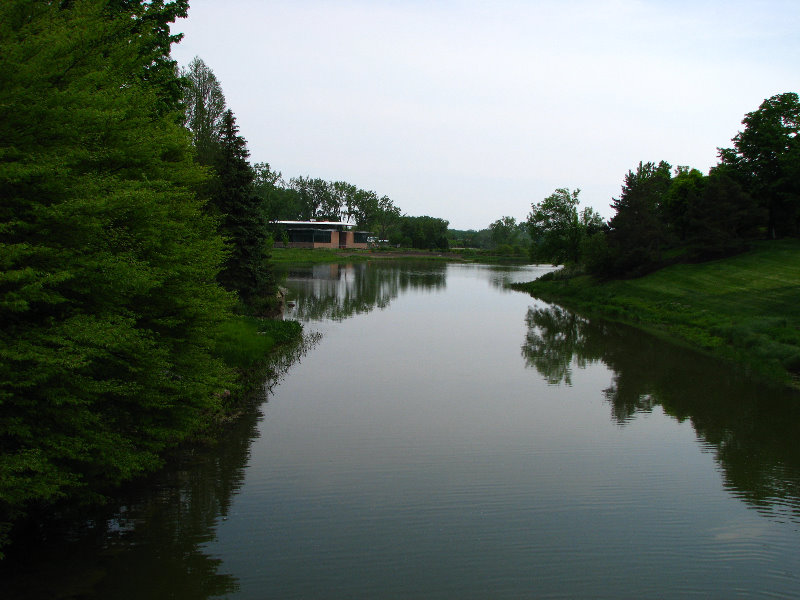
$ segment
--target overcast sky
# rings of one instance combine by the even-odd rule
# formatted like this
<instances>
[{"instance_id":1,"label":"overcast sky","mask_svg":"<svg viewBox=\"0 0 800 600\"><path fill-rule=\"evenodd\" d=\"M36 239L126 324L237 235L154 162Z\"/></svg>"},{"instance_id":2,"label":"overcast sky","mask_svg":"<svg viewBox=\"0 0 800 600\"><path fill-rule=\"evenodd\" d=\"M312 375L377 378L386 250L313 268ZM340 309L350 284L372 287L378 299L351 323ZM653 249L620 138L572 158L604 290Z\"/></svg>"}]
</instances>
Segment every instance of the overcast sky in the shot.
<instances>
[{"instance_id":1,"label":"overcast sky","mask_svg":"<svg viewBox=\"0 0 800 600\"><path fill-rule=\"evenodd\" d=\"M592 206L608 219L614 213L608 206L619 193L624 175L641 161L661 161L707 170L717 162L716 147L730 146L744 116L772 94L800 90L800 1L744 1L676 0L520 1L350 0L191 0L189 16L173 28L186 34L172 54L182 67L197 55L215 72L251 151L251 162L267 162L287 179L300 175L345 181L390 197L405 214L443 217L456 229L481 229L505 215L524 221L531 207L559 187L581 188L581 204Z\"/></svg>"}]
</instances>

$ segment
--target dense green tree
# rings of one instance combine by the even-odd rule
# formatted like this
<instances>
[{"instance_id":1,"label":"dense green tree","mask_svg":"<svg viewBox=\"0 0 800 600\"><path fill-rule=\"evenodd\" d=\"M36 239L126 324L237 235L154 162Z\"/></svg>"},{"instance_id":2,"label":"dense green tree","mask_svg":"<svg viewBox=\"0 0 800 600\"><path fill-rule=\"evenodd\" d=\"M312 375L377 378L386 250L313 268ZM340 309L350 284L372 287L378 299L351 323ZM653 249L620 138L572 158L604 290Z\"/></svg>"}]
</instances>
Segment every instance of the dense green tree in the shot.
<instances>
[{"instance_id":1,"label":"dense green tree","mask_svg":"<svg viewBox=\"0 0 800 600\"><path fill-rule=\"evenodd\" d=\"M224 244L193 192L205 175L192 160L191 147L177 114L164 112L163 88L140 76L154 62L152 48L159 47L158 30L146 29L128 16L109 17L106 1L86 0L60 3L20 0L0 5L0 244L0 522L9 522L25 510L70 495L91 499L101 486L116 483L158 465L160 451L176 443L201 426L207 414L218 409L217 391L231 384L230 373L210 352L219 322L229 317L233 298L215 283L215 277L224 255Z\"/></svg>"},{"instance_id":2,"label":"dense green tree","mask_svg":"<svg viewBox=\"0 0 800 600\"><path fill-rule=\"evenodd\" d=\"M301 211L298 194L295 190L286 187L283 181L281 173L272 169L269 163L256 163L253 167L254 174L253 191L258 199L261 212L265 221L268 225L273 239L287 241L284 230L272 222L283 220L297 220Z\"/></svg>"},{"instance_id":3,"label":"dense green tree","mask_svg":"<svg viewBox=\"0 0 800 600\"><path fill-rule=\"evenodd\" d=\"M736 180L723 170L712 170L709 176L704 178L696 194L692 196L686 207L686 241L691 259L706 260L746 250L748 241L756 237L759 226L764 220L753 200Z\"/></svg>"},{"instance_id":4,"label":"dense green tree","mask_svg":"<svg viewBox=\"0 0 800 600\"><path fill-rule=\"evenodd\" d=\"M742 251L761 228L771 237L800 234L800 101L796 93L784 93L765 100L758 110L747 114L743 121L745 129L735 136L733 148L719 150L721 162L706 176L696 169L678 167L673 178L669 163L639 163L637 169L626 174L620 197L612 201L615 214L606 225L594 211L577 214L577 198L571 198L566 190L560 190L540 204L534 205L528 223L533 240L531 257L559 262L581 262L589 272L607 277L636 277L677 260L704 260Z\"/></svg>"},{"instance_id":5,"label":"dense green tree","mask_svg":"<svg viewBox=\"0 0 800 600\"><path fill-rule=\"evenodd\" d=\"M582 227L587 235L592 235L604 230L605 226L605 223L601 215L591 207L587 206L580 213L580 223Z\"/></svg>"},{"instance_id":6,"label":"dense green tree","mask_svg":"<svg viewBox=\"0 0 800 600\"><path fill-rule=\"evenodd\" d=\"M339 203L340 197L336 192L333 184L320 178L315 178L299 176L290 180L289 187L297 193L301 211L297 218L301 220L322 220L339 221L342 217L343 206Z\"/></svg>"},{"instance_id":7,"label":"dense green tree","mask_svg":"<svg viewBox=\"0 0 800 600\"><path fill-rule=\"evenodd\" d=\"M388 196L384 195L378 198L378 207L371 225L372 230L376 232L380 240L388 239L388 233L401 218L401 209L395 205Z\"/></svg>"},{"instance_id":8,"label":"dense green tree","mask_svg":"<svg viewBox=\"0 0 800 600\"><path fill-rule=\"evenodd\" d=\"M532 209L528 216L527 224L532 241L531 248L531 259L535 261L546 261L554 264L577 263L580 257L580 245L584 232L578 212L580 189L571 192L566 188L559 188L541 202L532 205Z\"/></svg>"},{"instance_id":9,"label":"dense green tree","mask_svg":"<svg viewBox=\"0 0 800 600\"><path fill-rule=\"evenodd\" d=\"M179 118L179 113L175 112L182 105L182 84L175 76L176 62L172 59L170 51L171 45L181 40L183 33L173 34L169 25L178 19L187 17L189 0L108 0L106 10L114 17L122 16L131 20L131 37L135 37L140 60L140 64L132 74L148 85L154 92L158 99L157 112L160 116L171 112L175 118ZM70 2L62 2L63 7L69 6Z\"/></svg>"},{"instance_id":10,"label":"dense green tree","mask_svg":"<svg viewBox=\"0 0 800 600\"><path fill-rule=\"evenodd\" d=\"M248 160L249 156L245 139L240 135L233 112L225 107L225 98L220 84L213 72L200 58L195 57L186 69L181 70L185 105L184 126L190 131L198 162L211 169L211 177L201 191L208 199L209 212L219 220L220 230L230 245L230 254L218 279L229 290L236 292L243 304L242 309L261 314L269 311L276 286L269 261L272 239L268 225L269 198L276 180L271 179L269 166L261 166L258 179Z\"/></svg>"},{"instance_id":11,"label":"dense green tree","mask_svg":"<svg viewBox=\"0 0 800 600\"><path fill-rule=\"evenodd\" d=\"M605 266L608 274L630 276L642 274L661 265L662 253L668 243L668 232L661 214L661 208L671 182L671 166L663 160L658 165L651 162L644 163L640 162L635 172L630 170L625 177L620 197L612 202L612 206L616 212L609 222L608 240L610 263Z\"/></svg>"},{"instance_id":12,"label":"dense green tree","mask_svg":"<svg viewBox=\"0 0 800 600\"><path fill-rule=\"evenodd\" d=\"M335 186L344 190L346 192L342 195L343 213L347 219L355 223L356 227L360 229L370 229L375 225L378 215L380 209L379 204L379 198L375 192L361 189L354 185L343 182L336 182Z\"/></svg>"},{"instance_id":13,"label":"dense green tree","mask_svg":"<svg viewBox=\"0 0 800 600\"><path fill-rule=\"evenodd\" d=\"M790 92L773 96L765 100L756 111L748 113L742 122L746 127L733 138L733 148L719 149L721 166L727 167L732 175L736 176L747 192L767 210L767 234L772 238L783 235L797 235L800 231L800 141L797 134L800 129L800 100L797 93Z\"/></svg>"},{"instance_id":14,"label":"dense green tree","mask_svg":"<svg viewBox=\"0 0 800 600\"><path fill-rule=\"evenodd\" d=\"M491 237L491 230L489 228L480 230L460 230L448 229L448 238L451 247L462 248L488 249L494 246ZM525 225L524 222L519 225Z\"/></svg>"},{"instance_id":15,"label":"dense green tree","mask_svg":"<svg viewBox=\"0 0 800 600\"><path fill-rule=\"evenodd\" d=\"M252 310L262 312L269 307L269 297L275 293L275 282L270 267L269 261L272 242L259 196L255 192L253 186L255 174L248 161L249 154L245 139L241 136L232 111L228 108L223 115L216 159L214 163L215 175L211 195L211 201L221 220L220 231L230 243L231 252L219 276L220 282L229 290L237 292L244 303Z\"/></svg>"},{"instance_id":16,"label":"dense green tree","mask_svg":"<svg viewBox=\"0 0 800 600\"><path fill-rule=\"evenodd\" d=\"M438 218L427 216L403 216L399 218L397 226L389 238L391 242L418 249L432 249L446 250L449 246L447 235L448 221Z\"/></svg>"},{"instance_id":17,"label":"dense green tree","mask_svg":"<svg viewBox=\"0 0 800 600\"><path fill-rule=\"evenodd\" d=\"M372 207L368 201L370 193L360 189L353 184L343 181L336 181L334 182L328 182L328 187L333 198L333 202L337 204L339 208L338 213L343 220L354 220L360 225L365 225L372 211Z\"/></svg>"},{"instance_id":18,"label":"dense green tree","mask_svg":"<svg viewBox=\"0 0 800 600\"><path fill-rule=\"evenodd\" d=\"M504 216L489 225L492 240L495 245L500 245L505 244L512 246L517 245L520 235L520 231L515 218L510 216Z\"/></svg>"},{"instance_id":19,"label":"dense green tree","mask_svg":"<svg viewBox=\"0 0 800 600\"><path fill-rule=\"evenodd\" d=\"M702 196L706 183L706 178L698 169L691 169L686 166L679 166L660 204L659 211L666 228L667 235L676 243L685 243L689 232L689 208L696 205Z\"/></svg>"}]
</instances>

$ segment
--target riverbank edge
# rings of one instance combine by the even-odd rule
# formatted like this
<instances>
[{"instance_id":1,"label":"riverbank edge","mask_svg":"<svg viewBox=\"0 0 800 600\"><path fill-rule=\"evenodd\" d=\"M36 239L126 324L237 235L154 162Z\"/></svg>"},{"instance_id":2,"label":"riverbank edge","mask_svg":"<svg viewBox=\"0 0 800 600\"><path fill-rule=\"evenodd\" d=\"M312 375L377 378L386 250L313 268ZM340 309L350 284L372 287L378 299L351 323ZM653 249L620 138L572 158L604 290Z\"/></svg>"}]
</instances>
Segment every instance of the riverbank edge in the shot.
<instances>
[{"instance_id":1,"label":"riverbank edge","mask_svg":"<svg viewBox=\"0 0 800 600\"><path fill-rule=\"evenodd\" d=\"M246 319L256 324L256 329L245 330L243 337L253 339L255 333L261 345L251 347L247 353L234 359L227 357L226 361L235 374L234 388L226 391L220 411L209 418L200 431L189 439L189 443L213 443L221 428L234 421L246 410L250 408L254 399L258 397L266 381L280 377L293 361L286 358L297 346L301 345L304 337L304 328L299 321L268 317L240 317L239 321L243 323ZM247 340L239 338L234 342L241 346L247 346Z\"/></svg>"},{"instance_id":2,"label":"riverbank edge","mask_svg":"<svg viewBox=\"0 0 800 600\"><path fill-rule=\"evenodd\" d=\"M751 250L736 256L705 263L674 265L640 278L627 280L599 281L587 275L557 275L524 283L508 284L508 288L527 293L544 301L558 304L582 314L631 325L661 338L743 367L753 376L781 386L800 390L800 294L795 290L800 290L800 239L758 243Z\"/></svg>"},{"instance_id":3,"label":"riverbank edge","mask_svg":"<svg viewBox=\"0 0 800 600\"><path fill-rule=\"evenodd\" d=\"M423 250L402 248L396 249L382 248L372 249L284 248L276 246L271 251L271 263L279 266L285 264L300 265L332 263L366 262L374 260L387 261L395 260L399 261L418 260L429 261L525 264L529 262L526 257L503 256L492 254L486 251L472 250L457 251L445 250Z\"/></svg>"}]
</instances>

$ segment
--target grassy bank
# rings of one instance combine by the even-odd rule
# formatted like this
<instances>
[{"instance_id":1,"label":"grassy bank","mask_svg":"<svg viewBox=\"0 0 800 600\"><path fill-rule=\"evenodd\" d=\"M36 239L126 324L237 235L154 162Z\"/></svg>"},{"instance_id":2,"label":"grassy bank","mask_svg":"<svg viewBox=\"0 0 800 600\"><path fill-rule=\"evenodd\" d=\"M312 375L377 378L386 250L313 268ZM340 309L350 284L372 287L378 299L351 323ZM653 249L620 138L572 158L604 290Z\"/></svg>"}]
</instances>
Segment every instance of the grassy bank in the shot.
<instances>
[{"instance_id":1,"label":"grassy bank","mask_svg":"<svg viewBox=\"0 0 800 600\"><path fill-rule=\"evenodd\" d=\"M447 251L434 251L400 248L355 249L301 248L285 248L275 246L271 252L271 261L275 264L314 264L344 262L348 263L381 259L411 259L434 260L461 260L461 255Z\"/></svg>"},{"instance_id":2,"label":"grassy bank","mask_svg":"<svg viewBox=\"0 0 800 600\"><path fill-rule=\"evenodd\" d=\"M512 286L542 299L559 303L580 311L634 324L744 365L759 374L800 388L800 240L781 240L760 243L747 253L730 258L699 264L675 265L638 279L599 283L587 276L559 279L557 275L551 278Z\"/></svg>"},{"instance_id":3,"label":"grassy bank","mask_svg":"<svg viewBox=\"0 0 800 600\"><path fill-rule=\"evenodd\" d=\"M497 254L490 250L458 249L442 251L438 250L424 250L405 248L382 247L374 249L369 249L285 248L276 246L272 250L271 262L275 264L315 264L341 262L353 262L375 260L419 260L452 261L489 263L527 263L527 257L523 257L504 254Z\"/></svg>"},{"instance_id":4,"label":"grassy bank","mask_svg":"<svg viewBox=\"0 0 800 600\"><path fill-rule=\"evenodd\" d=\"M300 341L303 334L302 326L299 322L241 316L237 316L223 326L218 337L214 352L227 366L235 371L237 379L235 389L227 390L223 402L222 411L214 423L209 423L211 431L220 424L236 418L261 386L271 370L276 354L281 347L292 345Z\"/></svg>"},{"instance_id":5,"label":"grassy bank","mask_svg":"<svg viewBox=\"0 0 800 600\"><path fill-rule=\"evenodd\" d=\"M345 252L341 250L335 249L319 248L315 249L274 247L271 252L271 262L275 264L285 264L289 263L298 264L310 264L333 263L343 261L349 261L367 259L368 257L366 251L357 254L351 250Z\"/></svg>"},{"instance_id":6,"label":"grassy bank","mask_svg":"<svg viewBox=\"0 0 800 600\"><path fill-rule=\"evenodd\" d=\"M256 363L265 360L276 346L294 341L301 335L302 327L298 322L259 318L243 316L238 316L225 324L220 333L215 349L215 354L224 360L229 367L241 369L248 369Z\"/></svg>"}]
</instances>

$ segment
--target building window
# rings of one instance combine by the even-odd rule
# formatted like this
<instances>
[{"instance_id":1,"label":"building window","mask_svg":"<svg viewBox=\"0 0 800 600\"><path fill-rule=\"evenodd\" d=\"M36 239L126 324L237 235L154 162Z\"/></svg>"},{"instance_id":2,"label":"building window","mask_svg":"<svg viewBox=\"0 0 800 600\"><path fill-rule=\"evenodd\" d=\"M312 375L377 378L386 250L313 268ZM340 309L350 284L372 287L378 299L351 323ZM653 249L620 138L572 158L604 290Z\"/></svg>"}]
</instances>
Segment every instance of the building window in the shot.
<instances>
[{"instance_id":1,"label":"building window","mask_svg":"<svg viewBox=\"0 0 800 600\"><path fill-rule=\"evenodd\" d=\"M287 232L290 243L310 243L314 241L314 231L310 229L288 229Z\"/></svg>"},{"instance_id":2,"label":"building window","mask_svg":"<svg viewBox=\"0 0 800 600\"><path fill-rule=\"evenodd\" d=\"M331 230L313 230L313 241L316 243L331 243Z\"/></svg>"}]
</instances>

